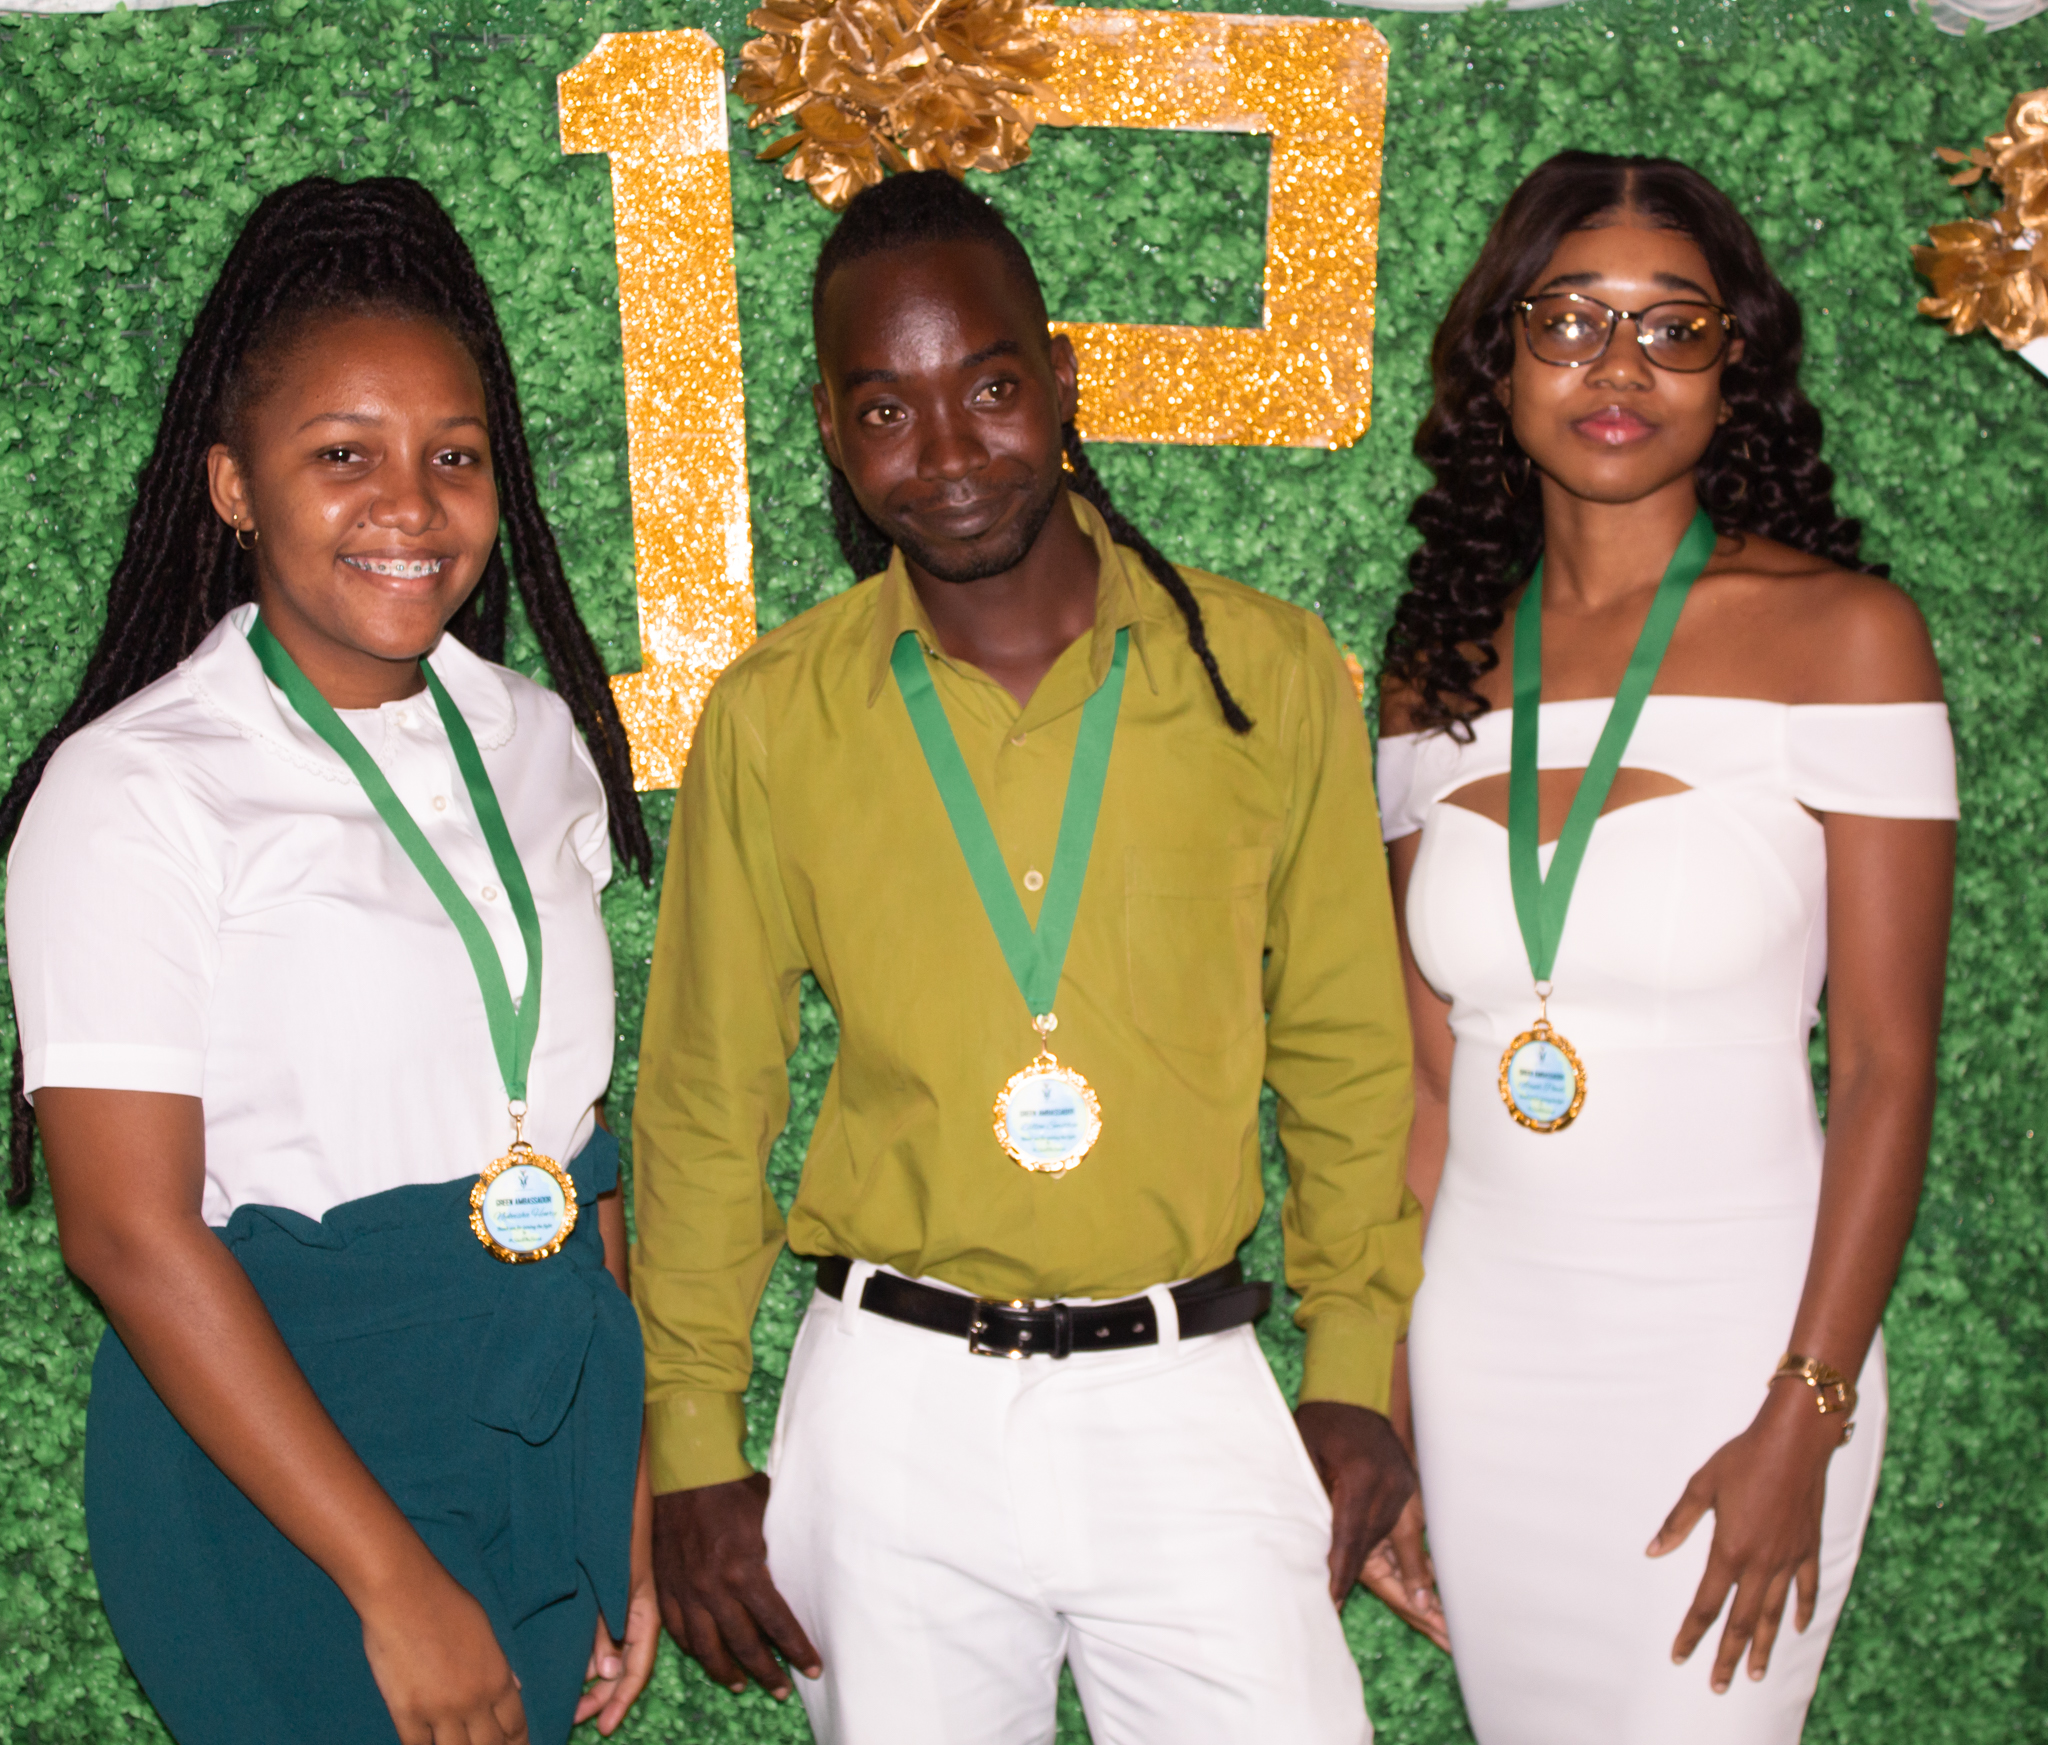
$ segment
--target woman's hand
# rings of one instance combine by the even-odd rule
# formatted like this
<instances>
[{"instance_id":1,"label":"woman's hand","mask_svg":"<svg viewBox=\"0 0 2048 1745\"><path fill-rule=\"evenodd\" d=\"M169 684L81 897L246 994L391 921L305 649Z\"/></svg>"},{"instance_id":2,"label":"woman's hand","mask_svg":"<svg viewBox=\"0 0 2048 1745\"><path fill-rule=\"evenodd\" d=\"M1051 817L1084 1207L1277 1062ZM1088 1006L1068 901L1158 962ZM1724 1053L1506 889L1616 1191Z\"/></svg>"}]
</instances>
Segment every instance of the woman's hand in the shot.
<instances>
[{"instance_id":1,"label":"woman's hand","mask_svg":"<svg viewBox=\"0 0 2048 1745\"><path fill-rule=\"evenodd\" d=\"M631 1573L624 1644L614 1644L602 1614L597 1621L594 1648L585 1676L588 1685L575 1712L574 1725L596 1716L599 1733L608 1737L619 1725L651 1677L662 1628L653 1568L652 1541L652 1500L645 1446L643 1441L632 1530Z\"/></svg>"},{"instance_id":2,"label":"woman's hand","mask_svg":"<svg viewBox=\"0 0 2048 1745\"><path fill-rule=\"evenodd\" d=\"M1368 1554L1358 1580L1402 1620L1447 1653L1451 1651L1447 1627L1435 1584L1434 1568L1425 1547L1426 1524L1420 1490L1410 1497L1392 1531Z\"/></svg>"},{"instance_id":3,"label":"woman's hand","mask_svg":"<svg viewBox=\"0 0 2048 1745\"><path fill-rule=\"evenodd\" d=\"M426 1565L393 1582L374 1599L358 1601L365 1652L379 1690L391 1714L401 1745L527 1745L528 1731L518 1684L483 1608L428 1555Z\"/></svg>"},{"instance_id":4,"label":"woman's hand","mask_svg":"<svg viewBox=\"0 0 2048 1745\"><path fill-rule=\"evenodd\" d=\"M36 1100L65 1259L96 1294L146 1379L197 1444L278 1530L333 1579L361 1618L365 1651L404 1745L525 1745L528 1734L515 1678L480 1606L443 1568L334 1424L300 1371L245 1270L201 1217L205 1148L201 1100L164 1093L45 1087Z\"/></svg>"},{"instance_id":5,"label":"woman's hand","mask_svg":"<svg viewBox=\"0 0 2048 1745\"><path fill-rule=\"evenodd\" d=\"M585 1676L589 1683L573 1716L577 1726L595 1716L599 1734L608 1737L621 1723L651 1677L661 1630L660 1611L650 1562L644 1570L636 1567L628 1602L624 1644L613 1642L602 1614L597 1621L593 1653Z\"/></svg>"},{"instance_id":6,"label":"woman's hand","mask_svg":"<svg viewBox=\"0 0 2048 1745\"><path fill-rule=\"evenodd\" d=\"M1721 1447L1695 1475L1647 1549L1649 1557L1663 1556L1683 1544L1704 1514L1714 1513L1713 1538L1705 1573L1673 1645L1673 1661L1684 1663L1718 1617L1732 1587L1734 1595L1711 1676L1714 1691L1726 1692L1746 1648L1750 1679L1764 1677L1789 1595L1796 1586L1795 1628L1803 1633L1811 1621L1817 1598L1822 1519L1828 1461L1845 1436L1841 1417L1817 1412L1810 1390L1795 1379L1774 1382L1757 1417L1742 1434Z\"/></svg>"}]
</instances>

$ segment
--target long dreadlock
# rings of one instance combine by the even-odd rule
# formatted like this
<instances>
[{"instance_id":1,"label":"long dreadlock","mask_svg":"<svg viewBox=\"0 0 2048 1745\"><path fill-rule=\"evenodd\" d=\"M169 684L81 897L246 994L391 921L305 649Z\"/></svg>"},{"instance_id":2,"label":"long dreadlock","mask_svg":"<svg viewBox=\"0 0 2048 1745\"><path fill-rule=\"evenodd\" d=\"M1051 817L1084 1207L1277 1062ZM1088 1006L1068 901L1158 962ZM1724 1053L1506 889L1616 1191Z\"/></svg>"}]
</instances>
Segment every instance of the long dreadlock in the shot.
<instances>
[{"instance_id":1,"label":"long dreadlock","mask_svg":"<svg viewBox=\"0 0 2048 1745\"><path fill-rule=\"evenodd\" d=\"M944 171L899 173L861 192L849 204L820 252L812 286L814 330L820 321L826 284L840 268L874 255L913 246L971 241L994 249L1044 314L1044 299L1030 257L994 207ZM1086 452L1073 422L1061 429L1070 489L1097 509L1115 542L1136 552L1182 614L1190 647L1202 666L1227 724L1236 734L1247 734L1254 724L1230 692L1208 640L1199 602L1180 573L1115 505ZM867 577L886 567L893 547L886 533L862 510L841 470L831 468L830 503L838 545L856 576Z\"/></svg>"},{"instance_id":2,"label":"long dreadlock","mask_svg":"<svg viewBox=\"0 0 2048 1745\"><path fill-rule=\"evenodd\" d=\"M510 361L489 294L467 246L432 194L408 178L375 178L347 184L316 176L277 190L253 210L195 322L170 386L153 451L140 473L125 544L110 584L104 628L71 704L18 768L0 805L0 852L10 843L53 753L71 735L185 660L229 609L256 597L256 568L210 505L205 455L216 442L234 446L271 367L312 320L360 311L432 319L468 349L482 378L502 521L512 561L495 547L476 589L448 629L481 658L502 661L512 580L554 682L591 753L607 794L613 847L643 879L651 878L652 850L633 783L628 746L601 657L578 614L537 491ZM35 1128L17 1032L12 1064L8 1204L19 1206L31 1195Z\"/></svg>"}]
</instances>

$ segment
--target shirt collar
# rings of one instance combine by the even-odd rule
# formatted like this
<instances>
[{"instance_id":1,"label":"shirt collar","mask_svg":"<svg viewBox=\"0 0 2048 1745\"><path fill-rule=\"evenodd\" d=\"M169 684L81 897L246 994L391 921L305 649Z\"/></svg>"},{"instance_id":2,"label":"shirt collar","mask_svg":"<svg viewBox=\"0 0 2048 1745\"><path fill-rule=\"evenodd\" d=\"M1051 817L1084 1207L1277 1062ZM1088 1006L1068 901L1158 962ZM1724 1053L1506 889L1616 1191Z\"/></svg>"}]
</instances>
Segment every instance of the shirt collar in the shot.
<instances>
[{"instance_id":1,"label":"shirt collar","mask_svg":"<svg viewBox=\"0 0 2048 1745\"><path fill-rule=\"evenodd\" d=\"M254 603L245 603L226 614L183 665L186 682L203 707L239 732L302 769L332 781L354 783L355 777L338 755L298 715L268 679L247 639L258 611ZM510 694L497 670L445 631L429 655L438 677L461 712L481 750L498 750L512 739L518 722ZM376 712L387 721L398 708L416 705L439 727L438 712L425 692ZM380 743L368 743L373 757L386 748Z\"/></svg>"},{"instance_id":2,"label":"shirt collar","mask_svg":"<svg viewBox=\"0 0 2048 1745\"><path fill-rule=\"evenodd\" d=\"M1158 691L1147 653L1148 634L1172 605L1137 553L1116 543L1096 508L1070 489L1066 496L1078 524L1090 538L1098 557L1098 591L1089 665L1091 690L1106 679L1118 629L1128 628L1149 686ZM928 615L908 575L901 549L895 549L879 580L870 646L870 669L866 703L872 706L891 674L891 657L902 632L914 631L930 657L946 659Z\"/></svg>"}]
</instances>

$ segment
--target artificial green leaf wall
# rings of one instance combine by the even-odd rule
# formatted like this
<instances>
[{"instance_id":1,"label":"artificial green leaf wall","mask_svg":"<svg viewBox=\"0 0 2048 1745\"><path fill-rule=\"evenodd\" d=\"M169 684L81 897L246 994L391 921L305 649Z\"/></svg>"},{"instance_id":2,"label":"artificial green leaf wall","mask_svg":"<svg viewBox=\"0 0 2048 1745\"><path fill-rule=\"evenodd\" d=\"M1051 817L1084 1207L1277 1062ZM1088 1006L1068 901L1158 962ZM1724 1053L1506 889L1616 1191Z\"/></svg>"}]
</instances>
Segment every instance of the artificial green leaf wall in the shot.
<instances>
[{"instance_id":1,"label":"artificial green leaf wall","mask_svg":"<svg viewBox=\"0 0 2048 1745\"><path fill-rule=\"evenodd\" d=\"M1842 502L1931 619L1959 734L1965 812L1953 966L1931 1180L1889 1322L1892 1446L1864 1560L1808 1732L1843 1745L2001 1745L2048 1739L2048 1487L2039 1478L2048 1401L2048 1093L2042 1088L2047 780L2048 383L1982 338L1958 342L1916 316L1907 247L1963 206L1929 153L1995 131L2014 92L2048 83L2048 17L1991 37L1943 38L1899 0L1585 0L1552 12L1380 16L1392 48L1372 431L1352 450L1098 449L1103 471L1126 508L1172 554L1313 605L1370 668L1411 539L1403 517L1422 477L1406 446L1424 404L1428 340L1493 211L1525 168L1566 146L1683 156L1735 195L1808 312L1810 388L1825 413ZM748 0L239 0L202 10L0 21L0 741L11 764L67 700L96 626L136 472L184 329L244 214L267 189L303 174L409 173L434 186L469 236L497 296L517 366L547 502L590 625L616 669L638 663L607 166L557 151L553 79L606 29L705 27L735 64ZM98 1310L62 1270L46 1200L0 1219L0 1743L161 1738L97 1610L79 1506L83 1411ZM985 183L1041 261L1055 315L1099 320L1256 321L1266 158L1255 138L1041 131L1029 165ZM760 620L773 626L843 585L808 408L807 275L829 215L750 158L736 108L733 177ZM1383 1741L1421 1745L1467 1738L1448 1662L1360 1596L1345 1611ZM806 1737L799 1711L713 1688L670 1651L623 1739L739 1744ZM607 898L622 996L614 1116L629 1108L655 898L626 883ZM785 1260L757 1332L756 1427L763 1438L806 1279ZM795 1120L775 1159L785 1194L831 1057L831 1014L810 1001ZM1263 1332L1284 1380L1296 1372L1296 1339L1278 1312ZM1249 1256L1269 1276L1278 1263L1270 1212ZM1645 1409L1686 1378L1646 1377ZM1069 1703L1062 1740L1086 1736ZM1318 13L1318 0L1253 9Z\"/></svg>"}]
</instances>

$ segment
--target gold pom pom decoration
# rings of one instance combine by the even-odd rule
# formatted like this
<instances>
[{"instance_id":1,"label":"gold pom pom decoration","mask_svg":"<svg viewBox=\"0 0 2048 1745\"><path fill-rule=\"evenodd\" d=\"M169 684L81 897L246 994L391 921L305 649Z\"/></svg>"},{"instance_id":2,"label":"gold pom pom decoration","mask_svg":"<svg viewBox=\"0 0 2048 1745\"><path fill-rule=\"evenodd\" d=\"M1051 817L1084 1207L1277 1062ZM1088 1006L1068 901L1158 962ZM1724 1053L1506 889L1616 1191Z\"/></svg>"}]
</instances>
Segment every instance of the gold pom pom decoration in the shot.
<instances>
[{"instance_id":1,"label":"gold pom pom decoration","mask_svg":"<svg viewBox=\"0 0 2048 1745\"><path fill-rule=\"evenodd\" d=\"M749 125L758 129L794 115L798 129L758 154L764 162L787 158L786 179L806 182L819 202L836 211L890 169L1003 170L1025 159L1055 50L1033 26L1024 0L776 0L748 15L763 35L744 45L736 92L753 110Z\"/></svg>"},{"instance_id":2,"label":"gold pom pom decoration","mask_svg":"<svg viewBox=\"0 0 2048 1745\"><path fill-rule=\"evenodd\" d=\"M1987 177L2003 191L2004 205L1990 216L1930 227L1931 245L1913 248L1914 268L1931 282L1934 294L1919 301L1919 312L1946 322L1951 333L1963 336L1983 327L2011 351L2048 336L2048 89L2016 96L2009 109L2004 134L1987 137L1984 149L1964 153L1944 148L1936 154L1947 163L1966 166L1949 179L1956 186L1972 186Z\"/></svg>"}]
</instances>

